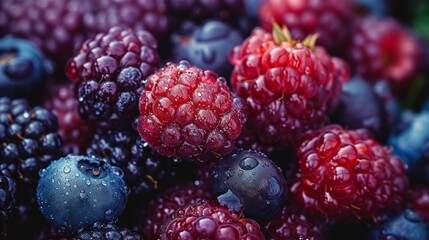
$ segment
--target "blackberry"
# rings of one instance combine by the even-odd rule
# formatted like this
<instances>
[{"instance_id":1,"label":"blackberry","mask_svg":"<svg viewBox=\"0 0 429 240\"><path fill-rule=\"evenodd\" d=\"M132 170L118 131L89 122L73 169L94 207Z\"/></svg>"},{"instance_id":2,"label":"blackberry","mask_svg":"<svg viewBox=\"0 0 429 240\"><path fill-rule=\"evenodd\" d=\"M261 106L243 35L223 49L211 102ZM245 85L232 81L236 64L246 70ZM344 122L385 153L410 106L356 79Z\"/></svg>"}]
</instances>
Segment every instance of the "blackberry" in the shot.
<instances>
[{"instance_id":1,"label":"blackberry","mask_svg":"<svg viewBox=\"0 0 429 240\"><path fill-rule=\"evenodd\" d=\"M96 222L91 228L85 229L81 229L73 239L74 240L142 240L145 238L138 233L130 230L126 228L121 228L111 223L106 223Z\"/></svg>"},{"instance_id":2,"label":"blackberry","mask_svg":"<svg viewBox=\"0 0 429 240\"><path fill-rule=\"evenodd\" d=\"M7 230L6 225L10 214L12 210L15 206L15 197L16 185L15 181L0 171L0 237L5 237L7 233Z\"/></svg>"},{"instance_id":3,"label":"blackberry","mask_svg":"<svg viewBox=\"0 0 429 240\"><path fill-rule=\"evenodd\" d=\"M68 61L66 72L68 77L75 82L75 95L79 103L78 107L79 113L85 120L93 122L99 126L119 127L123 127L130 124L138 114L138 99L144 88L146 78L157 69L159 62L159 56L156 51L157 43L153 36L148 32L143 30L139 31L134 31L125 27L112 27L107 32L98 34L84 43L77 54Z\"/></svg>"}]
</instances>

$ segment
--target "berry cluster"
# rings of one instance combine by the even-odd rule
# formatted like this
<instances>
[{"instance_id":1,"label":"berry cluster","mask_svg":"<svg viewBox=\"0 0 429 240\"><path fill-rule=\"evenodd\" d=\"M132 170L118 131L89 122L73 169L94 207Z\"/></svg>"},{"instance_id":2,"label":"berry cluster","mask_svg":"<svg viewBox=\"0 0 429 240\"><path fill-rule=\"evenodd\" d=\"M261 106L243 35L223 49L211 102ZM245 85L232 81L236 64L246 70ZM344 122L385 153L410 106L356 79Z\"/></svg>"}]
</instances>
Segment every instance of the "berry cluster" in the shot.
<instances>
[{"instance_id":1,"label":"berry cluster","mask_svg":"<svg viewBox=\"0 0 429 240\"><path fill-rule=\"evenodd\" d=\"M164 240L185 239L242 240L309 239L313 240L364 239L429 240L429 120L429 20L421 10L429 7L425 1L367 0L119 0L2 0L0 8L0 239L80 239L137 239Z\"/></svg>"}]
</instances>

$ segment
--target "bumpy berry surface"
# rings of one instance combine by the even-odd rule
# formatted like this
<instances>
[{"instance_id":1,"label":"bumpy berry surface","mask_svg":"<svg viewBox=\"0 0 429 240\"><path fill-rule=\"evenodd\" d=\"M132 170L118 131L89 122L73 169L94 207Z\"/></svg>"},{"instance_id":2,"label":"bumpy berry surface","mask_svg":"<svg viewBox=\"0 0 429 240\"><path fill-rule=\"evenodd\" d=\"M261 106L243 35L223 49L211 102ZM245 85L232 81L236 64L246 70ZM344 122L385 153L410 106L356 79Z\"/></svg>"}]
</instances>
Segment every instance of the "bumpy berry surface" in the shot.
<instances>
[{"instance_id":1,"label":"bumpy berry surface","mask_svg":"<svg viewBox=\"0 0 429 240\"><path fill-rule=\"evenodd\" d=\"M273 19L281 25L285 23L294 36L299 39L303 39L310 34L319 33L319 38L318 43L330 50L341 50L340 46L344 44L348 39L350 32L350 28L353 18L353 0L347 0L343 1L333 0L320 1L316 0L305 0L301 1L287 0L282 1L272 0L261 1L259 9L259 18L261 26L267 31L271 31Z\"/></svg>"},{"instance_id":2,"label":"bumpy berry surface","mask_svg":"<svg viewBox=\"0 0 429 240\"><path fill-rule=\"evenodd\" d=\"M421 54L423 49L417 39L401 25L393 19L389 18L380 19L370 16L362 19L357 22L353 32L351 43L348 49L349 61L354 71L358 74L371 81L375 81L384 79L390 81L392 85L396 88L404 87L409 85L419 72L420 64L422 58ZM400 89L393 89L397 91Z\"/></svg>"},{"instance_id":3,"label":"bumpy berry surface","mask_svg":"<svg viewBox=\"0 0 429 240\"><path fill-rule=\"evenodd\" d=\"M212 159L227 155L234 149L236 139L239 135L244 123L238 107L234 103L233 96L224 79L219 77L213 72L208 70L204 71L191 65L185 61L178 63L170 63L156 73L149 77L144 93L140 96L139 110L140 114L138 125L138 130L141 136L156 150L165 155L190 158L206 162Z\"/></svg>"},{"instance_id":4,"label":"bumpy berry surface","mask_svg":"<svg viewBox=\"0 0 429 240\"><path fill-rule=\"evenodd\" d=\"M91 2L93 10L83 18L83 23L87 31L94 33L105 32L111 27L120 25L129 27L135 30L145 30L151 32L155 37L160 38L166 35L170 29L172 23L170 17L167 13L167 9L165 0L146 0L142 1L124 0L119 1L117 0L113 1L107 0L96 0Z\"/></svg>"},{"instance_id":5,"label":"bumpy berry surface","mask_svg":"<svg viewBox=\"0 0 429 240\"><path fill-rule=\"evenodd\" d=\"M422 219L418 214L412 211L407 209L380 225L375 227L372 231L368 240L389 239L417 240L424 240L429 239L429 224Z\"/></svg>"},{"instance_id":6,"label":"bumpy berry surface","mask_svg":"<svg viewBox=\"0 0 429 240\"><path fill-rule=\"evenodd\" d=\"M194 25L191 23L184 23L181 30L177 33L173 34L171 38L172 47L171 60L177 62L181 60L187 60L192 64L202 69L208 69L212 70L222 77L229 78L233 67L228 60L229 54L233 47L240 44L242 42L242 38L239 32L225 23L218 20L209 20L200 25Z\"/></svg>"},{"instance_id":7,"label":"bumpy berry surface","mask_svg":"<svg viewBox=\"0 0 429 240\"><path fill-rule=\"evenodd\" d=\"M95 122L98 125L104 125L112 127L117 127L128 124L138 114L138 99L141 93L144 89L144 79L154 72L157 68L159 64L159 57L156 51L157 43L153 36L148 32L143 30L139 31L134 31L125 27L112 27L107 32L98 34L92 38L85 41L75 56L70 59L67 65L67 75L71 80L75 82L75 95L79 102L79 112L84 119Z\"/></svg>"},{"instance_id":8,"label":"bumpy berry surface","mask_svg":"<svg viewBox=\"0 0 429 240\"><path fill-rule=\"evenodd\" d=\"M46 84L45 79L48 73L47 63L41 51L30 41L22 39L10 37L0 38L0 95L5 97L16 98L25 98L31 101L41 100Z\"/></svg>"},{"instance_id":9,"label":"bumpy berry surface","mask_svg":"<svg viewBox=\"0 0 429 240\"><path fill-rule=\"evenodd\" d=\"M157 190L169 188L173 183L177 183L185 179L190 180L193 174L191 172L192 166L184 160L172 159L161 155L155 151L139 136L138 132L133 129L116 130L108 129L98 129L92 139L90 147L87 152L93 155L103 158L110 164L120 167L124 172L124 179L126 183L132 190L132 194L149 196Z\"/></svg>"},{"instance_id":10,"label":"bumpy berry surface","mask_svg":"<svg viewBox=\"0 0 429 240\"><path fill-rule=\"evenodd\" d=\"M73 87L70 83L69 85L56 85L50 86L48 96L50 97L45 98L44 107L52 111L57 116L59 125L58 133L61 137L63 144L61 150L61 154L65 156L70 153L77 154L83 153L89 143L91 134L90 125L81 118L78 112L78 102L74 95Z\"/></svg>"},{"instance_id":11,"label":"bumpy berry surface","mask_svg":"<svg viewBox=\"0 0 429 240\"><path fill-rule=\"evenodd\" d=\"M425 221L429 223L429 187L418 187L412 189L408 202L408 207L420 215Z\"/></svg>"},{"instance_id":12,"label":"bumpy berry surface","mask_svg":"<svg viewBox=\"0 0 429 240\"><path fill-rule=\"evenodd\" d=\"M267 239L297 239L316 240L320 240L327 239L327 226L323 219L305 213L299 209L295 206L288 206L283 207L280 213L274 218L262 226L264 234Z\"/></svg>"},{"instance_id":13,"label":"bumpy berry surface","mask_svg":"<svg viewBox=\"0 0 429 240\"><path fill-rule=\"evenodd\" d=\"M73 240L142 240L145 238L138 233L130 230L126 228L121 228L111 223L106 223L96 222L91 228L79 230L76 237L73 238Z\"/></svg>"},{"instance_id":14,"label":"bumpy berry surface","mask_svg":"<svg viewBox=\"0 0 429 240\"><path fill-rule=\"evenodd\" d=\"M295 174L291 189L292 196L300 206L311 212L319 214L329 219L357 219L373 217L390 209L399 209L404 206L405 199L408 189L408 182L405 164L396 156L391 154L389 149L379 144L365 129L351 130L345 130L338 125L330 125L321 129L308 133L296 151L298 159L298 169Z\"/></svg>"},{"instance_id":15,"label":"bumpy berry surface","mask_svg":"<svg viewBox=\"0 0 429 240\"><path fill-rule=\"evenodd\" d=\"M269 220L281 211L287 194L287 186L286 181L280 168L265 155L259 152L251 150L237 150L230 155L219 160L213 168L212 175L213 179L212 186L213 191L216 195L219 203L226 206L231 210L238 212L242 211L246 217L258 220Z\"/></svg>"},{"instance_id":16,"label":"bumpy berry surface","mask_svg":"<svg viewBox=\"0 0 429 240\"><path fill-rule=\"evenodd\" d=\"M253 134L260 145L283 147L288 147L295 142L303 131L318 127L326 121L328 112L332 110L341 95L342 82L348 80L348 67L345 62L337 58L331 58L325 49L316 46L313 50L305 46L301 42L287 41L277 42L272 34L260 29L255 29L252 34L239 47L235 48L231 58L234 68L231 79L232 87L238 95L246 100L248 107L248 117L246 126Z\"/></svg>"},{"instance_id":17,"label":"bumpy berry surface","mask_svg":"<svg viewBox=\"0 0 429 240\"><path fill-rule=\"evenodd\" d=\"M66 61L72 53L76 44L83 41L85 34L82 19L84 14L91 8L90 2L83 0L60 1L52 0L5 0L0 3L0 7L3 11L0 11L0 35L10 34L14 36L25 38L30 40L43 50L47 57L53 60L53 61L62 72Z\"/></svg>"},{"instance_id":18,"label":"bumpy berry surface","mask_svg":"<svg viewBox=\"0 0 429 240\"><path fill-rule=\"evenodd\" d=\"M150 239L156 239L163 224L179 209L186 206L198 203L203 200L209 201L214 197L208 186L203 185L199 182L194 183L185 185L177 185L168 190L151 201L147 207L147 216L144 221L140 224L139 229Z\"/></svg>"},{"instance_id":19,"label":"bumpy berry surface","mask_svg":"<svg viewBox=\"0 0 429 240\"><path fill-rule=\"evenodd\" d=\"M95 222L102 221L110 222L115 221L125 208L128 192L128 188L122 178L123 174L122 170L103 161L94 157L90 157L77 155L69 155L52 162L47 168L40 171L40 178L37 188L37 202L41 211L47 222L59 229L66 231L76 232L81 228L91 227Z\"/></svg>"},{"instance_id":20,"label":"bumpy berry surface","mask_svg":"<svg viewBox=\"0 0 429 240\"><path fill-rule=\"evenodd\" d=\"M343 85L343 92L339 103L333 114L331 116L331 121L341 125L348 129L368 128L380 142L386 142L389 133L388 116L383 101L376 93L372 85L360 77L356 76Z\"/></svg>"},{"instance_id":21,"label":"bumpy berry surface","mask_svg":"<svg viewBox=\"0 0 429 240\"><path fill-rule=\"evenodd\" d=\"M161 231L160 237L165 240L170 239L211 239L218 240L222 239L257 240L261 240L265 239L257 222L256 222L251 219L241 218L236 214L224 207L203 202L178 209L170 220L166 222Z\"/></svg>"},{"instance_id":22,"label":"bumpy berry surface","mask_svg":"<svg viewBox=\"0 0 429 240\"><path fill-rule=\"evenodd\" d=\"M12 209L15 207L15 198L16 184L14 180L1 172L0 173L0 237L4 237L7 233L6 224L7 222Z\"/></svg>"}]
</instances>

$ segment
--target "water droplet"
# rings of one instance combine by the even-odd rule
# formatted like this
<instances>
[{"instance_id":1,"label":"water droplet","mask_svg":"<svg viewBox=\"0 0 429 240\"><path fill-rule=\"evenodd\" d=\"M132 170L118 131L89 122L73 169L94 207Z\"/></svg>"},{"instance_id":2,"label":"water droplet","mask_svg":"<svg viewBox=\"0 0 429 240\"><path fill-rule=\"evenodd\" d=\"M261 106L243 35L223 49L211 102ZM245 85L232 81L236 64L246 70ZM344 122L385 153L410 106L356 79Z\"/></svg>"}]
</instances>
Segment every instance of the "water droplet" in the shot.
<instances>
[{"instance_id":1,"label":"water droplet","mask_svg":"<svg viewBox=\"0 0 429 240\"><path fill-rule=\"evenodd\" d=\"M229 179L233 176L232 175L230 171L228 171L225 173L228 180Z\"/></svg>"},{"instance_id":2,"label":"water droplet","mask_svg":"<svg viewBox=\"0 0 429 240\"><path fill-rule=\"evenodd\" d=\"M75 175L75 177L79 177L80 175L80 174L76 172Z\"/></svg>"},{"instance_id":3,"label":"water droplet","mask_svg":"<svg viewBox=\"0 0 429 240\"><path fill-rule=\"evenodd\" d=\"M63 170L64 173L69 173L71 170L72 169L68 166L65 166Z\"/></svg>"},{"instance_id":4,"label":"water droplet","mask_svg":"<svg viewBox=\"0 0 429 240\"><path fill-rule=\"evenodd\" d=\"M89 186L91 183L88 179L86 182L87 183L85 184Z\"/></svg>"},{"instance_id":5,"label":"water droplet","mask_svg":"<svg viewBox=\"0 0 429 240\"><path fill-rule=\"evenodd\" d=\"M46 175L47 171L46 169L41 169L38 173L40 177L44 177Z\"/></svg>"},{"instance_id":6,"label":"water droplet","mask_svg":"<svg viewBox=\"0 0 429 240\"><path fill-rule=\"evenodd\" d=\"M179 71L183 71L189 68L190 66L191 68L191 64L187 61L185 60L181 60L177 66L177 68Z\"/></svg>"},{"instance_id":7,"label":"water droplet","mask_svg":"<svg viewBox=\"0 0 429 240\"><path fill-rule=\"evenodd\" d=\"M69 187L71 186L70 182L67 181L65 184L68 188Z\"/></svg>"},{"instance_id":8,"label":"water droplet","mask_svg":"<svg viewBox=\"0 0 429 240\"><path fill-rule=\"evenodd\" d=\"M103 186L107 186L107 182L103 180L101 183Z\"/></svg>"},{"instance_id":9,"label":"water droplet","mask_svg":"<svg viewBox=\"0 0 429 240\"><path fill-rule=\"evenodd\" d=\"M69 194L69 192L66 192L65 195L68 196Z\"/></svg>"},{"instance_id":10,"label":"water droplet","mask_svg":"<svg viewBox=\"0 0 429 240\"><path fill-rule=\"evenodd\" d=\"M110 220L113 216L113 211L110 209L108 209L105 213L107 221L108 220Z\"/></svg>"},{"instance_id":11,"label":"water droplet","mask_svg":"<svg viewBox=\"0 0 429 240\"><path fill-rule=\"evenodd\" d=\"M245 170L249 170L253 169L258 166L259 162L255 158L249 157L243 158L245 159L240 160L239 164L240 168L244 169Z\"/></svg>"},{"instance_id":12,"label":"water droplet","mask_svg":"<svg viewBox=\"0 0 429 240\"><path fill-rule=\"evenodd\" d=\"M79 199L82 200L87 200L89 197L87 193L83 190L79 193Z\"/></svg>"},{"instance_id":13,"label":"water droplet","mask_svg":"<svg viewBox=\"0 0 429 240\"><path fill-rule=\"evenodd\" d=\"M223 77L218 77L218 79L217 80L223 83L227 83L227 80Z\"/></svg>"},{"instance_id":14,"label":"water droplet","mask_svg":"<svg viewBox=\"0 0 429 240\"><path fill-rule=\"evenodd\" d=\"M54 177L53 179L52 177L51 182L54 183L55 181Z\"/></svg>"},{"instance_id":15,"label":"water droplet","mask_svg":"<svg viewBox=\"0 0 429 240\"><path fill-rule=\"evenodd\" d=\"M243 175L244 171L242 170L238 170L238 174L236 174L240 177Z\"/></svg>"},{"instance_id":16,"label":"water droplet","mask_svg":"<svg viewBox=\"0 0 429 240\"><path fill-rule=\"evenodd\" d=\"M124 176L124 172L119 167L113 166L112 167L112 172L116 175L122 178Z\"/></svg>"}]
</instances>

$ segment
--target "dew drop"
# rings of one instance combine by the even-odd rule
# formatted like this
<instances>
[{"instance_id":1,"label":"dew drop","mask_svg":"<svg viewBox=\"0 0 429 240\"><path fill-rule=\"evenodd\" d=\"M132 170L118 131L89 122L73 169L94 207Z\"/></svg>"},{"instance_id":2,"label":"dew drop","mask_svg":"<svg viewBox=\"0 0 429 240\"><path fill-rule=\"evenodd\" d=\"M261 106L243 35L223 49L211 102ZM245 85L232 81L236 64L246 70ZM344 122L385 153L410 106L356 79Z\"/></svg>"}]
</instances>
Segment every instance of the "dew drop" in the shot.
<instances>
[{"instance_id":1,"label":"dew drop","mask_svg":"<svg viewBox=\"0 0 429 240\"><path fill-rule=\"evenodd\" d=\"M226 174L226 178L229 179L233 176L232 175L230 171L228 171L224 174Z\"/></svg>"},{"instance_id":2,"label":"dew drop","mask_svg":"<svg viewBox=\"0 0 429 240\"><path fill-rule=\"evenodd\" d=\"M191 64L187 61L185 60L181 60L177 66L177 68L179 71L183 71L189 68L190 66L191 68Z\"/></svg>"},{"instance_id":3,"label":"dew drop","mask_svg":"<svg viewBox=\"0 0 429 240\"><path fill-rule=\"evenodd\" d=\"M79 199L83 201L83 200L87 200L89 197L87 193L83 190L79 193Z\"/></svg>"},{"instance_id":4,"label":"dew drop","mask_svg":"<svg viewBox=\"0 0 429 240\"><path fill-rule=\"evenodd\" d=\"M86 182L87 187L88 186L92 183L88 180Z\"/></svg>"},{"instance_id":5,"label":"dew drop","mask_svg":"<svg viewBox=\"0 0 429 240\"><path fill-rule=\"evenodd\" d=\"M124 172L119 167L113 166L112 167L112 172L116 175L122 178L124 176Z\"/></svg>"},{"instance_id":6,"label":"dew drop","mask_svg":"<svg viewBox=\"0 0 429 240\"><path fill-rule=\"evenodd\" d=\"M75 175L75 177L79 177L80 175L80 174L76 172Z\"/></svg>"},{"instance_id":7,"label":"dew drop","mask_svg":"<svg viewBox=\"0 0 429 240\"><path fill-rule=\"evenodd\" d=\"M242 170L238 170L238 174L236 174L240 177L243 175L244 171Z\"/></svg>"},{"instance_id":8,"label":"dew drop","mask_svg":"<svg viewBox=\"0 0 429 240\"><path fill-rule=\"evenodd\" d=\"M70 182L66 182L65 184L68 188L69 187L71 186Z\"/></svg>"},{"instance_id":9,"label":"dew drop","mask_svg":"<svg viewBox=\"0 0 429 240\"><path fill-rule=\"evenodd\" d=\"M63 169L64 174L65 173L69 173L71 170L72 169L68 166L65 166Z\"/></svg>"},{"instance_id":10,"label":"dew drop","mask_svg":"<svg viewBox=\"0 0 429 240\"><path fill-rule=\"evenodd\" d=\"M255 158L249 157L243 158L245 159L240 160L239 165L243 170L249 170L253 169L258 166L259 162Z\"/></svg>"},{"instance_id":11,"label":"dew drop","mask_svg":"<svg viewBox=\"0 0 429 240\"><path fill-rule=\"evenodd\" d=\"M108 220L110 220L113 216L113 211L110 209L108 209L105 213L107 221Z\"/></svg>"},{"instance_id":12,"label":"dew drop","mask_svg":"<svg viewBox=\"0 0 429 240\"><path fill-rule=\"evenodd\" d=\"M103 186L107 186L107 182L103 180L101 183Z\"/></svg>"},{"instance_id":13,"label":"dew drop","mask_svg":"<svg viewBox=\"0 0 429 240\"><path fill-rule=\"evenodd\" d=\"M46 175L47 171L46 169L41 169L38 173L40 177L44 177Z\"/></svg>"}]
</instances>

